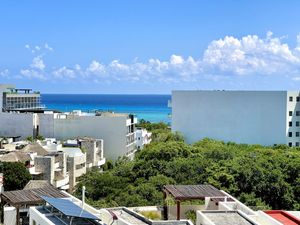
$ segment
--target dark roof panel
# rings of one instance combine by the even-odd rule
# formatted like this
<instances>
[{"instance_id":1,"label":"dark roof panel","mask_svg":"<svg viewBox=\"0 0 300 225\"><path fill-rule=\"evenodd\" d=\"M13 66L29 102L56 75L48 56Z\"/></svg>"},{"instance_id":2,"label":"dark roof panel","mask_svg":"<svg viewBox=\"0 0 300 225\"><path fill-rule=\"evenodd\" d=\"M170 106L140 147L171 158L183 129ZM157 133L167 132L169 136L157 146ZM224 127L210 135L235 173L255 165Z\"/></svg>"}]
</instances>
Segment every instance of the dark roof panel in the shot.
<instances>
[{"instance_id":1,"label":"dark roof panel","mask_svg":"<svg viewBox=\"0 0 300 225\"><path fill-rule=\"evenodd\" d=\"M175 199L180 200L199 199L203 199L206 197L219 197L226 196L225 194L213 186L211 185L168 185L164 186L164 191L172 195Z\"/></svg>"}]
</instances>

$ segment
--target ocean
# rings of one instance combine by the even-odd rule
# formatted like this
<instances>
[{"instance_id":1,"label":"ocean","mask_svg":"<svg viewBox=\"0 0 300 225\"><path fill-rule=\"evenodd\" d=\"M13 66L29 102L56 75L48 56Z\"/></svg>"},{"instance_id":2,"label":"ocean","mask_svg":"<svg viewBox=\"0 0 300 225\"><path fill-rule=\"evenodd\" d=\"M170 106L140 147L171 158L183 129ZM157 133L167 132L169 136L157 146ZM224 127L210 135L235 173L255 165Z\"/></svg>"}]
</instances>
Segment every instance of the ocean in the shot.
<instances>
[{"instance_id":1,"label":"ocean","mask_svg":"<svg viewBox=\"0 0 300 225\"><path fill-rule=\"evenodd\" d=\"M164 122L170 124L171 120L169 116L172 110L167 106L168 102L172 97L169 95L122 95L100 94L41 94L42 104L46 105L47 109L55 109L61 111L66 112L74 110L81 110L85 112L96 110L113 111L119 113L129 113L137 115L138 120L143 119L152 122Z\"/></svg>"}]
</instances>

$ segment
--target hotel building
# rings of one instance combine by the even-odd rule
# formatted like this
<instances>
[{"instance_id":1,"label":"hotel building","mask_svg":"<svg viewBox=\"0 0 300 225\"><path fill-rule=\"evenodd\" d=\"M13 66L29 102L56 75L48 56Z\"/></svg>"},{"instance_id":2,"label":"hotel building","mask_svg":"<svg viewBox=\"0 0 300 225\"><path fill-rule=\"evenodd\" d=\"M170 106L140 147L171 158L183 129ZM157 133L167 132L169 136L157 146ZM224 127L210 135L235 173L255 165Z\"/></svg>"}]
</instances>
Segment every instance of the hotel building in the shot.
<instances>
[{"instance_id":1,"label":"hotel building","mask_svg":"<svg viewBox=\"0 0 300 225\"><path fill-rule=\"evenodd\" d=\"M285 144L291 147L299 146L300 140L300 91L173 91L171 104L172 110L172 131L178 131L184 135L185 139L188 143L194 143L206 137L219 140L250 144L272 145L279 144Z\"/></svg>"}]
</instances>

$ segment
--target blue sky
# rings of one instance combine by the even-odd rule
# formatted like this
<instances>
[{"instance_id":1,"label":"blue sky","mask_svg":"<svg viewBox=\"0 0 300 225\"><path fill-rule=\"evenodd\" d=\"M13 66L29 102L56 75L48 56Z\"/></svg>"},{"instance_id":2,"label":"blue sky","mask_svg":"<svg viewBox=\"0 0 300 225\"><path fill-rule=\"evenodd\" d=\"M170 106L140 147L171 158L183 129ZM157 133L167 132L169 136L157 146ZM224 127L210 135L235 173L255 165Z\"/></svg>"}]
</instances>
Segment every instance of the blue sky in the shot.
<instances>
[{"instance_id":1,"label":"blue sky","mask_svg":"<svg viewBox=\"0 0 300 225\"><path fill-rule=\"evenodd\" d=\"M287 1L261 1L256 0L192 1L161 0L143 1L132 0L106 1L62 1L56 0L40 1L29 0L25 1L1 1L0 6L0 83L13 83L20 87L29 87L47 93L167 93L174 89L267 89L299 89L300 79L300 2L295 0Z\"/></svg>"}]
</instances>

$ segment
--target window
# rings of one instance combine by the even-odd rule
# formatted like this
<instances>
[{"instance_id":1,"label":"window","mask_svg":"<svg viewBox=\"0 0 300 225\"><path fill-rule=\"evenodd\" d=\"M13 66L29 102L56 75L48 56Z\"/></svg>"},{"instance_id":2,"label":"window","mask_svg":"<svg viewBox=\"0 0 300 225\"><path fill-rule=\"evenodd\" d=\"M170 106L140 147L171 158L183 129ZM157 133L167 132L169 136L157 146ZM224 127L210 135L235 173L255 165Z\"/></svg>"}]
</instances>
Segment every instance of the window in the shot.
<instances>
[{"instance_id":1,"label":"window","mask_svg":"<svg viewBox=\"0 0 300 225\"><path fill-rule=\"evenodd\" d=\"M293 112L291 111L289 111L289 116L292 116Z\"/></svg>"},{"instance_id":2,"label":"window","mask_svg":"<svg viewBox=\"0 0 300 225\"><path fill-rule=\"evenodd\" d=\"M299 116L300 115L300 111L296 111L296 116Z\"/></svg>"},{"instance_id":3,"label":"window","mask_svg":"<svg viewBox=\"0 0 300 225\"><path fill-rule=\"evenodd\" d=\"M299 95L297 98L296 96L296 100L298 103L300 99Z\"/></svg>"},{"instance_id":4,"label":"window","mask_svg":"<svg viewBox=\"0 0 300 225\"><path fill-rule=\"evenodd\" d=\"M299 147L299 142L296 142L295 145L297 147Z\"/></svg>"},{"instance_id":5,"label":"window","mask_svg":"<svg viewBox=\"0 0 300 225\"><path fill-rule=\"evenodd\" d=\"M289 122L289 127L292 127L292 121Z\"/></svg>"},{"instance_id":6,"label":"window","mask_svg":"<svg viewBox=\"0 0 300 225\"><path fill-rule=\"evenodd\" d=\"M32 224L35 225L36 225L36 221L34 219Z\"/></svg>"},{"instance_id":7,"label":"window","mask_svg":"<svg viewBox=\"0 0 300 225\"><path fill-rule=\"evenodd\" d=\"M296 137L299 137L299 132L296 132Z\"/></svg>"},{"instance_id":8,"label":"window","mask_svg":"<svg viewBox=\"0 0 300 225\"><path fill-rule=\"evenodd\" d=\"M292 142L289 142L288 145L290 147L292 147Z\"/></svg>"},{"instance_id":9,"label":"window","mask_svg":"<svg viewBox=\"0 0 300 225\"><path fill-rule=\"evenodd\" d=\"M293 101L293 97L291 95L289 98L290 103L291 102Z\"/></svg>"},{"instance_id":10,"label":"window","mask_svg":"<svg viewBox=\"0 0 300 225\"><path fill-rule=\"evenodd\" d=\"M292 137L292 132L289 132L288 135L288 137Z\"/></svg>"},{"instance_id":11,"label":"window","mask_svg":"<svg viewBox=\"0 0 300 225\"><path fill-rule=\"evenodd\" d=\"M299 121L296 121L296 127L299 127Z\"/></svg>"}]
</instances>

